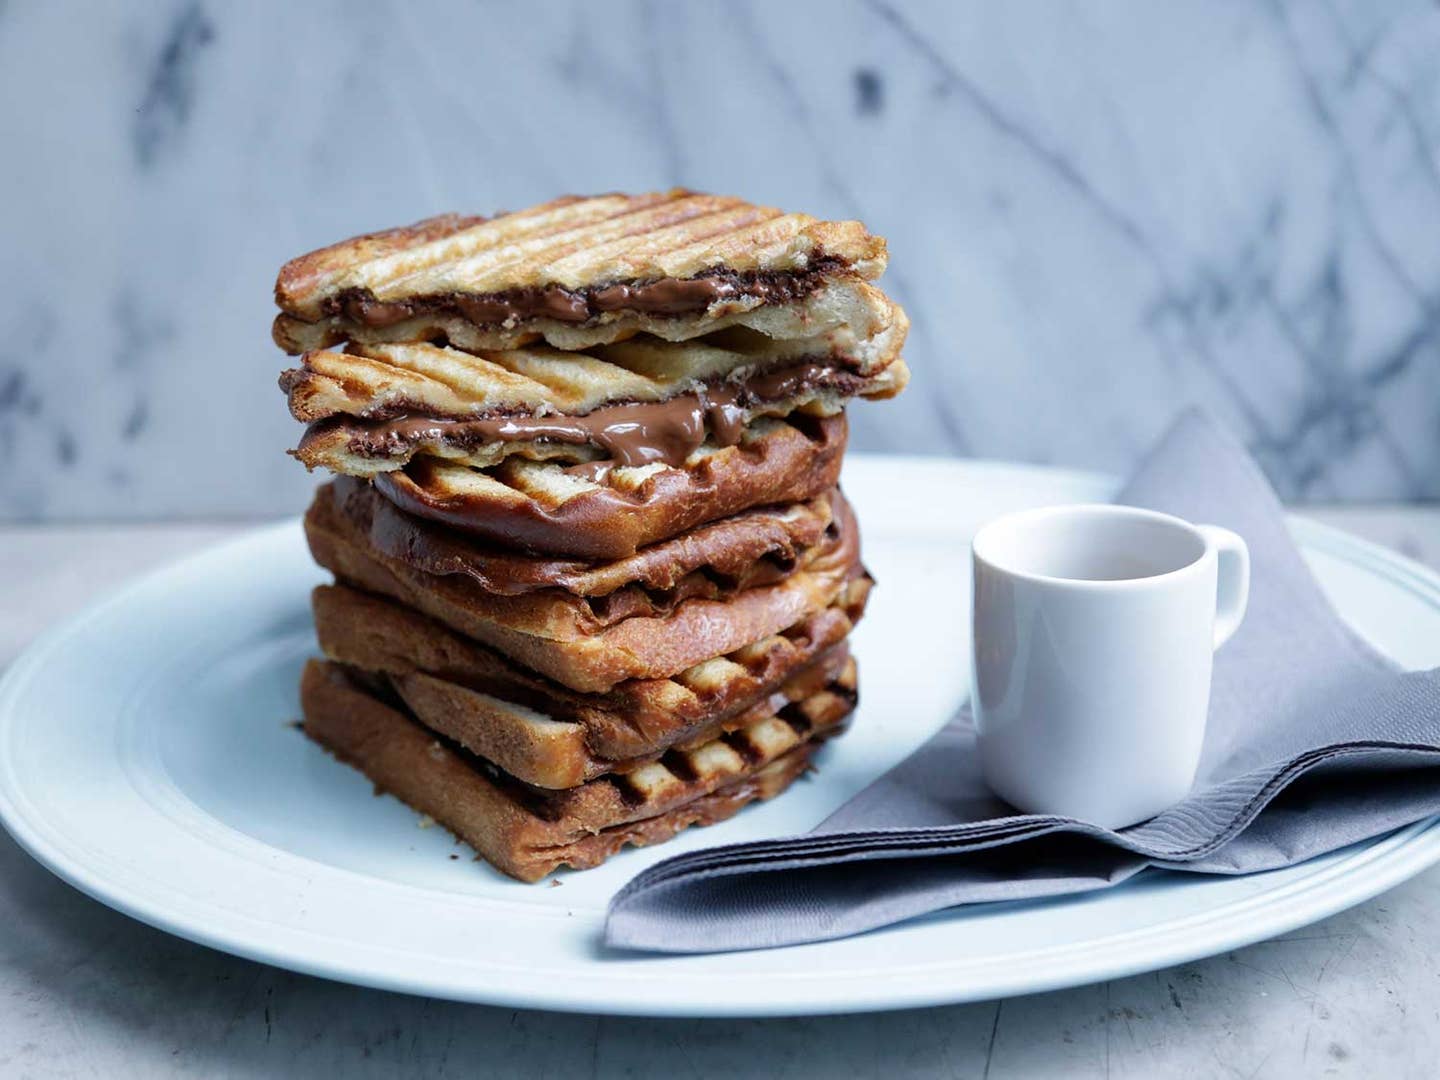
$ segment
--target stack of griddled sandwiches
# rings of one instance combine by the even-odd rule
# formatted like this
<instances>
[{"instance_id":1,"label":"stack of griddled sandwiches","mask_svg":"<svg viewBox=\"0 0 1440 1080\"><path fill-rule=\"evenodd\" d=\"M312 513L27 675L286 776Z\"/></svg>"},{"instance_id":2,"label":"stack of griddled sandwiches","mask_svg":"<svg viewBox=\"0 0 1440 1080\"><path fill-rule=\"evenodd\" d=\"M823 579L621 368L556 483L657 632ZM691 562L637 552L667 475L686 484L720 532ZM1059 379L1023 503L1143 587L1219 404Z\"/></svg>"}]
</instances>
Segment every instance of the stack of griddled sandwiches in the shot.
<instances>
[{"instance_id":1,"label":"stack of griddled sandwiches","mask_svg":"<svg viewBox=\"0 0 1440 1080\"><path fill-rule=\"evenodd\" d=\"M871 582L860 561L856 523L838 487L848 399L893 397L909 378L900 352L908 326L904 313L871 283L885 268L885 244L857 222L825 222L731 199L679 191L564 199L489 219L451 215L345 241L290 261L278 275L275 341L301 360L280 379L294 417L308 425L295 456L338 475L319 490L304 522L313 556L336 577L312 596L323 660L311 660L302 678L303 731L384 790L447 827L501 872L531 882L560 867L592 868L627 844L656 844L692 824L710 824L782 791L805 770L819 743L841 731L857 699L856 669L845 639L863 612Z\"/></svg>"}]
</instances>

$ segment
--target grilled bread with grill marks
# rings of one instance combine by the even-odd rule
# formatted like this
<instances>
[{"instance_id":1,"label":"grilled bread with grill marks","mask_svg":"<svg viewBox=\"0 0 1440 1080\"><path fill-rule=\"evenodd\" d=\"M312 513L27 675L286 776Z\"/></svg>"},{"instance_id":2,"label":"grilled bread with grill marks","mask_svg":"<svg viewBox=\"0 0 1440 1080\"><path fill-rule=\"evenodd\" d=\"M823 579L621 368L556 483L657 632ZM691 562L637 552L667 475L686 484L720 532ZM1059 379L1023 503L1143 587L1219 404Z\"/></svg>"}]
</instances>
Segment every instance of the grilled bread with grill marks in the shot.
<instances>
[{"instance_id":1,"label":"grilled bread with grill marks","mask_svg":"<svg viewBox=\"0 0 1440 1080\"><path fill-rule=\"evenodd\" d=\"M626 679L670 677L702 661L775 633L833 604L852 580L863 575L854 520L847 519L838 537L817 547L805 565L771 584L748 588L718 600L702 595L681 601L669 609L612 618L591 609L582 600L560 590L517 597L495 596L464 576L428 574L375 549L364 532L337 510L323 488L305 516L305 531L313 557L343 583L391 597L496 650L521 665L581 692L604 692Z\"/></svg>"},{"instance_id":2,"label":"grilled bread with grill marks","mask_svg":"<svg viewBox=\"0 0 1440 1080\"><path fill-rule=\"evenodd\" d=\"M737 446L719 447L703 443L680 467L658 462L642 466L615 466L585 475L556 462L537 462L516 456L486 470L429 457L417 457L403 470L379 473L373 481L378 491L408 514L452 527L464 533L520 550L595 560L618 559L691 528L755 507L800 502L835 487L849 428L844 415L823 418L762 419L747 426Z\"/></svg>"},{"instance_id":3,"label":"grilled bread with grill marks","mask_svg":"<svg viewBox=\"0 0 1440 1080\"><path fill-rule=\"evenodd\" d=\"M695 665L670 678L628 680L601 694L580 694L519 667L497 653L396 602L342 585L319 586L311 596L317 634L323 654L334 661L383 675L429 726L447 734L526 782L544 787L568 787L616 768L617 763L652 758L673 746L688 747L764 716L811 691L817 673L828 680L846 655L844 639L863 614L869 581L857 578L834 604L775 634Z\"/></svg>"},{"instance_id":4,"label":"grilled bread with grill marks","mask_svg":"<svg viewBox=\"0 0 1440 1080\"><path fill-rule=\"evenodd\" d=\"M274 294L282 313L275 323L275 340L290 352L327 347L341 341L415 341L442 338L462 348L506 349L542 339L562 349L576 349L619 340L641 332L679 342L734 323L747 314L767 309L787 317L750 324L772 337L791 337L835 309L850 308L852 316L883 297L859 288L884 271L886 245L857 222L829 222L746 203L740 199L677 190L636 196L567 197L490 220L452 214L332 245L289 262L279 274Z\"/></svg>"},{"instance_id":5,"label":"grilled bread with grill marks","mask_svg":"<svg viewBox=\"0 0 1440 1080\"><path fill-rule=\"evenodd\" d=\"M312 659L301 677L303 732L372 781L377 792L391 794L446 827L498 870L524 882L536 882L562 865L581 870L598 865L627 845L642 846L665 841L687 826L722 821L750 802L775 796L804 772L819 741L838 730L855 706L854 665L835 684L729 735L630 770L560 791L544 791L524 784L425 727L402 704L359 672Z\"/></svg>"}]
</instances>

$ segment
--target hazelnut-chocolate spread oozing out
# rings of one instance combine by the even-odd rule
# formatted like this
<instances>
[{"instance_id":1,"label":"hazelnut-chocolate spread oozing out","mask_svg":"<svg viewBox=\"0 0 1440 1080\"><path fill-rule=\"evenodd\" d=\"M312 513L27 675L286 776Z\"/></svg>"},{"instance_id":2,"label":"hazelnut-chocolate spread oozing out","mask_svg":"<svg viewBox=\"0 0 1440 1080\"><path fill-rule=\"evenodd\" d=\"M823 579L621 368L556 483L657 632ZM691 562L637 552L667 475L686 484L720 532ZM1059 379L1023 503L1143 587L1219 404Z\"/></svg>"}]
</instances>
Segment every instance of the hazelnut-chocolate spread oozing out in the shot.
<instances>
[{"instance_id":1,"label":"hazelnut-chocolate spread oozing out","mask_svg":"<svg viewBox=\"0 0 1440 1080\"><path fill-rule=\"evenodd\" d=\"M352 449L360 453L379 453L429 440L461 444L545 440L574 445L592 445L601 451L605 460L581 465L580 472L595 479L612 466L641 466L657 462L681 465L709 436L717 445L730 446L740 442L747 405L784 399L819 385L843 386L861 377L813 362L752 376L740 384L722 383L664 401L609 405L579 416L522 416L464 419L408 415L369 423L352 439ZM325 421L310 430L322 430Z\"/></svg>"},{"instance_id":2,"label":"hazelnut-chocolate spread oozing out","mask_svg":"<svg viewBox=\"0 0 1440 1080\"><path fill-rule=\"evenodd\" d=\"M642 282L622 282L573 290L560 285L534 286L484 294L456 292L385 301L362 289L349 289L324 302L325 315L342 315L369 327L382 328L424 313L460 316L479 326L506 324L529 318L547 318L566 323L585 323L611 312L624 311L656 315L674 315L705 311L712 303L744 297L770 304L788 302L805 297L820 287L825 277L849 268L845 261L827 256L797 271L737 271L720 268L692 278L666 278Z\"/></svg>"}]
</instances>

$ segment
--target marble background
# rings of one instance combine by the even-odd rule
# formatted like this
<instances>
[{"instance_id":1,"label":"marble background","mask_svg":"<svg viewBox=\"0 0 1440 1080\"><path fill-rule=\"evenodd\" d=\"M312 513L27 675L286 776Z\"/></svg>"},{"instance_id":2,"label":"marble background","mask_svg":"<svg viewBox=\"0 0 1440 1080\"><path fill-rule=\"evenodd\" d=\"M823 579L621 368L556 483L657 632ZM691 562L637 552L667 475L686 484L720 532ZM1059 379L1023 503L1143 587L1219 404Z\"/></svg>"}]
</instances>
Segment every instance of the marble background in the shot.
<instances>
[{"instance_id":1,"label":"marble background","mask_svg":"<svg viewBox=\"0 0 1440 1080\"><path fill-rule=\"evenodd\" d=\"M572 191L697 186L829 216L858 216L891 240L889 287L911 312L913 386L897 403L855 409L855 446L1124 469L1185 403L1205 403L1245 437L1287 498L1314 500L1440 498L1440 9L1432 2L1361 0L1061 3L467 3L97 3L0 1L0 409L0 519L256 515L298 511L314 481L282 452L298 437L274 382L283 360L268 340L273 274L286 257L345 235L450 209L493 211Z\"/></svg>"}]
</instances>

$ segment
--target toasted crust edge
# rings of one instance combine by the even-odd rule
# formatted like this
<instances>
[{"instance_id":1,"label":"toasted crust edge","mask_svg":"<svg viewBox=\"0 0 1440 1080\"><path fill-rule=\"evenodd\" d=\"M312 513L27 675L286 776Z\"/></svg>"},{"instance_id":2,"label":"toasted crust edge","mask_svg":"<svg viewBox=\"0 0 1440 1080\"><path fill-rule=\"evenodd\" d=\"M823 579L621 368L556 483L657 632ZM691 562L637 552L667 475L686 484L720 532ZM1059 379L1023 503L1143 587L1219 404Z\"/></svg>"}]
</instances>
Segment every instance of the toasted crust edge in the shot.
<instances>
[{"instance_id":1,"label":"toasted crust edge","mask_svg":"<svg viewBox=\"0 0 1440 1080\"><path fill-rule=\"evenodd\" d=\"M735 781L661 812L582 835L569 835L532 813L418 723L339 678L331 665L313 660L307 664L301 679L302 731L339 760L357 769L373 783L377 794L389 794L443 825L498 870L522 882L536 883L561 866L584 870L598 865L627 845L644 846L665 841L692 824L711 824L726 819L753 800L773 798L805 771L819 741L811 738Z\"/></svg>"},{"instance_id":2,"label":"toasted crust edge","mask_svg":"<svg viewBox=\"0 0 1440 1080\"><path fill-rule=\"evenodd\" d=\"M353 264L357 257L377 258L449 236L485 221L485 217L451 212L433 216L405 226L400 226L357 235L309 252L287 261L278 273L274 288L275 303L285 312L305 304L304 297L318 290L323 279L340 267Z\"/></svg>"}]
</instances>

